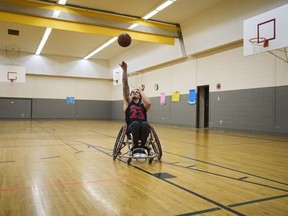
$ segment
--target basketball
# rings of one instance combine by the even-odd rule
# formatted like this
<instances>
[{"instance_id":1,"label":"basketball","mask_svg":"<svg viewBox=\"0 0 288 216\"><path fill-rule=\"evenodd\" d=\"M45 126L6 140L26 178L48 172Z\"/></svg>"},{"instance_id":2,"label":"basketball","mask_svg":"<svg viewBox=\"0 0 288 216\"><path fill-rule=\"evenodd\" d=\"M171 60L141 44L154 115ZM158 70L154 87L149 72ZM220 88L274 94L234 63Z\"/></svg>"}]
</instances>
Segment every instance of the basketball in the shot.
<instances>
[{"instance_id":1,"label":"basketball","mask_svg":"<svg viewBox=\"0 0 288 216\"><path fill-rule=\"evenodd\" d=\"M132 40L129 34L125 33L124 33L118 36L118 44L123 47L128 47L131 43Z\"/></svg>"}]
</instances>

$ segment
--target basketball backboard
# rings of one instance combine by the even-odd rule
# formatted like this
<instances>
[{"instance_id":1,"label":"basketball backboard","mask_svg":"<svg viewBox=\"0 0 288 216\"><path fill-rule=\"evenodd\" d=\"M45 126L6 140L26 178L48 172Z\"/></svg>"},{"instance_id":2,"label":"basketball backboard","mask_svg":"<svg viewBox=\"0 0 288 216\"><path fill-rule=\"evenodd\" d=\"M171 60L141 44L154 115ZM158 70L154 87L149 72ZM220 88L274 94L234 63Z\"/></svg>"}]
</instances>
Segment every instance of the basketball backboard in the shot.
<instances>
[{"instance_id":1,"label":"basketball backboard","mask_svg":"<svg viewBox=\"0 0 288 216\"><path fill-rule=\"evenodd\" d=\"M243 22L243 36L244 56L261 53L264 52L282 49L287 54L286 48L288 47L288 4L282 6L259 15L253 17L248 19Z\"/></svg>"},{"instance_id":2,"label":"basketball backboard","mask_svg":"<svg viewBox=\"0 0 288 216\"><path fill-rule=\"evenodd\" d=\"M118 68L114 69L113 72L113 85L116 86L114 85L118 85L122 84L122 73L123 75L122 70L119 66Z\"/></svg>"},{"instance_id":3,"label":"basketball backboard","mask_svg":"<svg viewBox=\"0 0 288 216\"><path fill-rule=\"evenodd\" d=\"M0 65L0 82L9 82L24 83L26 80L26 71L25 67L20 66L8 65Z\"/></svg>"}]
</instances>

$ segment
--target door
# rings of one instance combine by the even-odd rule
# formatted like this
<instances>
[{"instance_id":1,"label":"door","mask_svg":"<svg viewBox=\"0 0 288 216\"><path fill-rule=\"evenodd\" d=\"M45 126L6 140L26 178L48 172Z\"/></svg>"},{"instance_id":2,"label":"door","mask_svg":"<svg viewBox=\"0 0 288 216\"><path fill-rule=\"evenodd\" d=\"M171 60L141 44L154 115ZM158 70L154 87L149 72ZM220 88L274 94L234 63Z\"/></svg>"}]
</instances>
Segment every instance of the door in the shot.
<instances>
[{"instance_id":1,"label":"door","mask_svg":"<svg viewBox=\"0 0 288 216\"><path fill-rule=\"evenodd\" d=\"M197 89L197 118L196 127L199 128L208 128L209 126L209 86L198 86Z\"/></svg>"}]
</instances>

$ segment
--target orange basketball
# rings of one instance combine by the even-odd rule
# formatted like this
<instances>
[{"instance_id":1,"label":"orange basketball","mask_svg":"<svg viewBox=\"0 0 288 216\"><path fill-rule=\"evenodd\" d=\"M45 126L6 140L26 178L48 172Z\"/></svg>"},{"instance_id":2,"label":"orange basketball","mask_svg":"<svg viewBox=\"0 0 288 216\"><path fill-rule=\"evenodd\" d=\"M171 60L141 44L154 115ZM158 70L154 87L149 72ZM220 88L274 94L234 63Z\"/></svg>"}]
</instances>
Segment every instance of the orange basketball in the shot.
<instances>
[{"instance_id":1,"label":"orange basketball","mask_svg":"<svg viewBox=\"0 0 288 216\"><path fill-rule=\"evenodd\" d=\"M132 40L129 34L125 33L122 34L118 36L118 44L123 47L127 47L131 44Z\"/></svg>"}]
</instances>

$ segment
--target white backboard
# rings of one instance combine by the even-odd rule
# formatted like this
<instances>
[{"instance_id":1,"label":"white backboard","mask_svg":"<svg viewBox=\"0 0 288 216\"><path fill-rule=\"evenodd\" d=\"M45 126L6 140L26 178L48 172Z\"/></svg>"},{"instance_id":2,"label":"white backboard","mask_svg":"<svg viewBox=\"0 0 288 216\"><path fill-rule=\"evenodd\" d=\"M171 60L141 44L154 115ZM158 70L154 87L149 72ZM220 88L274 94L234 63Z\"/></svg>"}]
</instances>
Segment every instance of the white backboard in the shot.
<instances>
[{"instance_id":1,"label":"white backboard","mask_svg":"<svg viewBox=\"0 0 288 216\"><path fill-rule=\"evenodd\" d=\"M248 19L243 22L243 36L244 56L246 56L259 53L259 52L263 52L280 49L288 46L288 4L285 5L253 17ZM267 39L269 44L267 47L263 47L264 38ZM252 45L251 40L257 44Z\"/></svg>"},{"instance_id":2,"label":"white backboard","mask_svg":"<svg viewBox=\"0 0 288 216\"><path fill-rule=\"evenodd\" d=\"M6 65L0 65L0 82L8 82L25 83L26 81L26 68L22 66Z\"/></svg>"}]
</instances>

